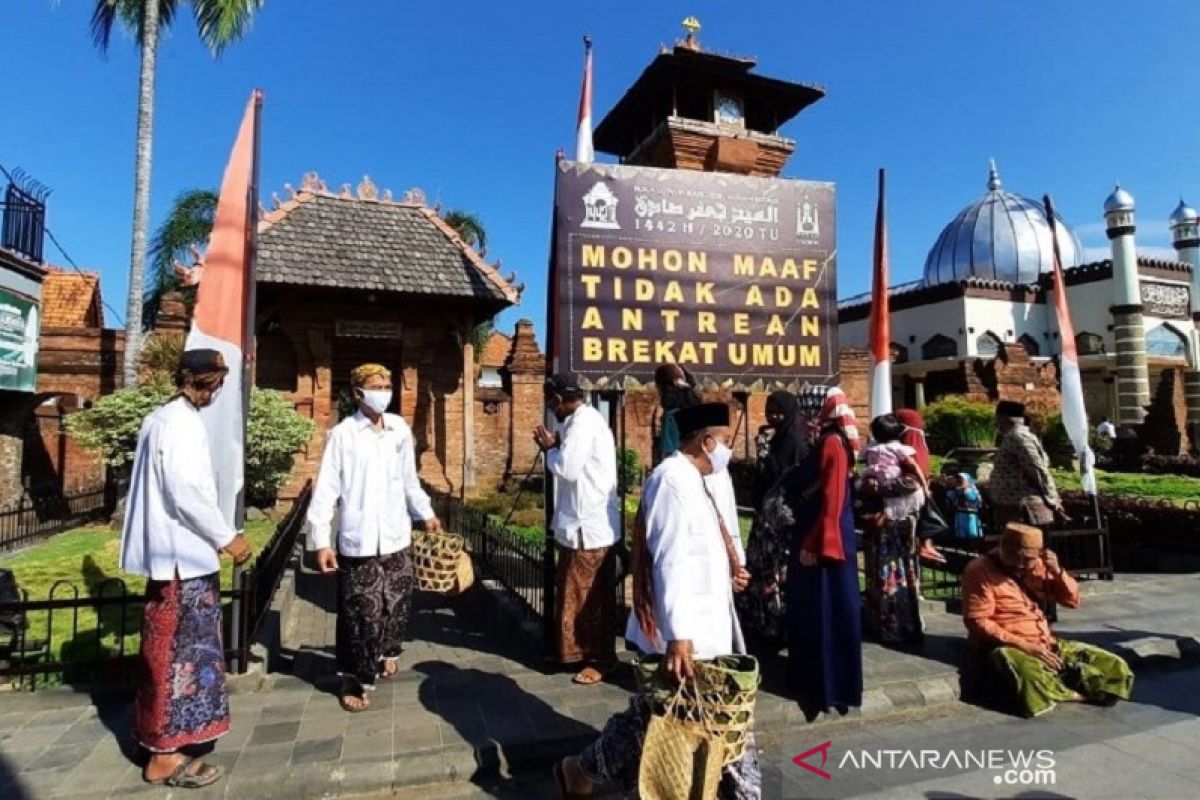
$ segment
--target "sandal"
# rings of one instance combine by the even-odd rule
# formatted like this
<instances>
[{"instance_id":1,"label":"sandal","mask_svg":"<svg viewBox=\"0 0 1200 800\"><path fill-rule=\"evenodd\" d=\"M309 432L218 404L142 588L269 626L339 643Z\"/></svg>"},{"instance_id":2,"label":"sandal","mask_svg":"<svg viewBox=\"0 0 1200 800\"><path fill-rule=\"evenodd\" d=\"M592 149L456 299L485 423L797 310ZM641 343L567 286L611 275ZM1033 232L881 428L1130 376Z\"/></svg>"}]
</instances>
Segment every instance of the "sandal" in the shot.
<instances>
[{"instance_id":1,"label":"sandal","mask_svg":"<svg viewBox=\"0 0 1200 800\"><path fill-rule=\"evenodd\" d=\"M339 705L346 711L350 713L360 713L366 710L370 707L370 700L366 692L361 687L355 692L349 682L344 680L342 690L339 695ZM357 701L357 704L352 704L351 700Z\"/></svg>"},{"instance_id":2,"label":"sandal","mask_svg":"<svg viewBox=\"0 0 1200 800\"><path fill-rule=\"evenodd\" d=\"M145 782L151 785L162 786L185 789L196 789L208 786L216 782L223 775L220 767L200 761L194 757L185 757L170 775L165 778L154 780L144 778ZM194 771L187 770L190 766L199 761L199 767Z\"/></svg>"},{"instance_id":3,"label":"sandal","mask_svg":"<svg viewBox=\"0 0 1200 800\"><path fill-rule=\"evenodd\" d=\"M922 546L920 550L919 557L924 560L942 564L946 563L946 559L944 555L934 548L929 546Z\"/></svg>"},{"instance_id":4,"label":"sandal","mask_svg":"<svg viewBox=\"0 0 1200 800\"><path fill-rule=\"evenodd\" d=\"M618 664L614 663L613 664L593 666L586 666L572 678L572 682L579 685L595 685L601 683L607 675L615 669Z\"/></svg>"},{"instance_id":5,"label":"sandal","mask_svg":"<svg viewBox=\"0 0 1200 800\"><path fill-rule=\"evenodd\" d=\"M378 676L387 679L393 679L399 672L398 657L391 657L382 659L383 666Z\"/></svg>"}]
</instances>

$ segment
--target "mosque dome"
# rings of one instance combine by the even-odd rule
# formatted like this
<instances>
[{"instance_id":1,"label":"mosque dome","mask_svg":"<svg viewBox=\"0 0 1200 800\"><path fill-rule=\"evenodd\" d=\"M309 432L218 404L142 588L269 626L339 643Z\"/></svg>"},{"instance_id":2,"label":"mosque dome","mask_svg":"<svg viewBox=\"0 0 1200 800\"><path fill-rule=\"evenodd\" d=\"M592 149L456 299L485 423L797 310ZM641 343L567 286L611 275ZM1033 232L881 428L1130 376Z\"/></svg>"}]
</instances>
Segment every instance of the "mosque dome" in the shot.
<instances>
[{"instance_id":1,"label":"mosque dome","mask_svg":"<svg viewBox=\"0 0 1200 800\"><path fill-rule=\"evenodd\" d=\"M1104 211L1106 214L1115 212L1132 211L1135 209L1135 205L1134 198L1128 192L1118 185L1104 202Z\"/></svg>"},{"instance_id":2,"label":"mosque dome","mask_svg":"<svg viewBox=\"0 0 1200 800\"><path fill-rule=\"evenodd\" d=\"M1189 206L1181 199L1179 204L1170 216L1169 221L1171 228L1183 225L1195 225L1200 219L1200 214L1193 208Z\"/></svg>"},{"instance_id":3,"label":"mosque dome","mask_svg":"<svg viewBox=\"0 0 1200 800\"><path fill-rule=\"evenodd\" d=\"M955 282L971 277L1021 284L1034 284L1041 274L1053 270L1054 254L1051 231L1041 203L1004 190L994 162L989 172L988 192L963 210L945 227L927 256L924 273L925 286ZM1083 250L1077 237L1061 218L1057 217L1058 242L1063 269L1079 265Z\"/></svg>"}]
</instances>

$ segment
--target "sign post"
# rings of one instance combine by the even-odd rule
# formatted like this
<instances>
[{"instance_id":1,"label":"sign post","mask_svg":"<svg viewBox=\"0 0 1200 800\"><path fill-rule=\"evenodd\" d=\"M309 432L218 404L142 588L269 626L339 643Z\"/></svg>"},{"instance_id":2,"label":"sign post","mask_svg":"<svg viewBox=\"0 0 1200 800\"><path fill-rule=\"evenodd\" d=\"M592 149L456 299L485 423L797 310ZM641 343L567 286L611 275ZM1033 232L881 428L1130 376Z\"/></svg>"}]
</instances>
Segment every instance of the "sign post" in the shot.
<instances>
[{"instance_id":1,"label":"sign post","mask_svg":"<svg viewBox=\"0 0 1200 800\"><path fill-rule=\"evenodd\" d=\"M561 160L557 163L556 210L551 295L554 324L550 345L552 362L598 389L618 390L649 382L657 365L674 362L686 367L705 388L743 390L829 382L837 375L836 276L834 188L830 183L639 167L587 164Z\"/></svg>"}]
</instances>

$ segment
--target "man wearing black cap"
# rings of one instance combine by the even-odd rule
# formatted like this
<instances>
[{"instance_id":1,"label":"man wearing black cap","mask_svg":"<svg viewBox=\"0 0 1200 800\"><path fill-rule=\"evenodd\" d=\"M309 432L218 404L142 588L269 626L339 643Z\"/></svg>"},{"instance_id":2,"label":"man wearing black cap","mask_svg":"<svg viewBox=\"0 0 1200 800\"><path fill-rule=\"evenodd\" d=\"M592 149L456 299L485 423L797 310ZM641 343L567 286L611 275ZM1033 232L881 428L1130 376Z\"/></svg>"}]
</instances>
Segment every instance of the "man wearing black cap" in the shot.
<instances>
[{"instance_id":1,"label":"man wearing black cap","mask_svg":"<svg viewBox=\"0 0 1200 800\"><path fill-rule=\"evenodd\" d=\"M734 606L734 592L744 590L750 576L745 570L732 485L726 468L732 455L728 405L711 402L681 409L676 414L682 448L654 469L643 494L647 575L635 571L635 585L650 584L648 593L635 589L635 594L649 597L649 608L639 608L630 617L626 636L644 656L661 656L661 668L651 688L669 692L680 682L695 677L695 662L746 651ZM599 738L578 756L566 759L555 766L555 777L562 797L589 796L598 784L609 783L628 793L637 785L643 742L652 710L643 694L633 697L627 710L610 718ZM761 797L761 777L752 735L742 758L724 768L717 796L723 800L753 800Z\"/></svg>"},{"instance_id":2,"label":"man wearing black cap","mask_svg":"<svg viewBox=\"0 0 1200 800\"><path fill-rule=\"evenodd\" d=\"M534 432L534 440L545 454L548 469L554 480L554 514L552 525L559 550L555 613L558 625L557 656L560 663L583 665L574 682L585 685L598 684L617 663L615 648L617 617L614 586L616 579L615 550L619 526L615 440L603 416L585 402L585 393L573 377L556 374L545 383L545 401L558 423L554 432L541 425Z\"/></svg>"},{"instance_id":3,"label":"man wearing black cap","mask_svg":"<svg viewBox=\"0 0 1200 800\"><path fill-rule=\"evenodd\" d=\"M205 787L220 778L220 768L184 754L183 750L212 741L229 731L230 715L224 672L219 585L219 553L229 554L237 565L251 558L250 548L241 534L231 528L221 511L214 482L207 436L200 414L220 390L228 369L219 351L198 348L184 353L175 377L177 394L145 418L140 432L126 505L120 555L121 570L148 578L141 645L142 677L135 696L133 720L136 739L151 754L142 774L147 782L182 788Z\"/></svg>"},{"instance_id":4,"label":"man wearing black cap","mask_svg":"<svg viewBox=\"0 0 1200 800\"><path fill-rule=\"evenodd\" d=\"M1035 525L1045 525L1053 522L1056 514L1062 515L1062 505L1050 467L1049 460L1037 437L1025 424L1025 406L1018 402L1005 400L998 403L996 414L997 428L1002 438L995 458L993 471L989 483L989 497L993 506L995 523L998 530L1010 522L1022 522Z\"/></svg>"}]
</instances>

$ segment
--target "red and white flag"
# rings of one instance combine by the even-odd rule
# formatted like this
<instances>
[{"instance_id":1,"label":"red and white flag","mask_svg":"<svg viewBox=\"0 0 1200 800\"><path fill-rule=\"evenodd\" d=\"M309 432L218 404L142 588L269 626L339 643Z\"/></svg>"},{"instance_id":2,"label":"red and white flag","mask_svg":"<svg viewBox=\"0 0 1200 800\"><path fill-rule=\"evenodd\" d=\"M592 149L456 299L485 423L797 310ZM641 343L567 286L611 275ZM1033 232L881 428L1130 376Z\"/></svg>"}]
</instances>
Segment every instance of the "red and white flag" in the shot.
<instances>
[{"instance_id":1,"label":"red and white flag","mask_svg":"<svg viewBox=\"0 0 1200 800\"><path fill-rule=\"evenodd\" d=\"M575 161L582 163L590 163L594 161L594 152L592 136L592 41L590 36L584 36L585 60L578 119L575 155Z\"/></svg>"},{"instance_id":2,"label":"red and white flag","mask_svg":"<svg viewBox=\"0 0 1200 800\"><path fill-rule=\"evenodd\" d=\"M1054 254L1053 288L1054 304L1061 343L1062 418L1065 429L1080 459L1082 490L1091 495L1096 495L1097 489L1094 471L1095 457L1089 445L1089 430L1074 331L1070 316L1060 258L1056 216L1051 198L1047 194L1044 198L1044 209L1052 234Z\"/></svg>"},{"instance_id":3,"label":"red and white flag","mask_svg":"<svg viewBox=\"0 0 1200 800\"><path fill-rule=\"evenodd\" d=\"M262 96L256 89L248 103L223 178L196 299L191 329L186 340L186 348L212 348L222 353L229 370L224 386L211 405L200 411L208 436L219 503L229 523L237 528L242 525L245 437L251 379L250 358L253 354L254 252L258 204L257 191L258 135Z\"/></svg>"},{"instance_id":4,"label":"red and white flag","mask_svg":"<svg viewBox=\"0 0 1200 800\"><path fill-rule=\"evenodd\" d=\"M885 211L885 172L880 168L875 234L871 313L869 327L871 363L869 412L871 419L892 412L890 316L888 302L888 256Z\"/></svg>"}]
</instances>

